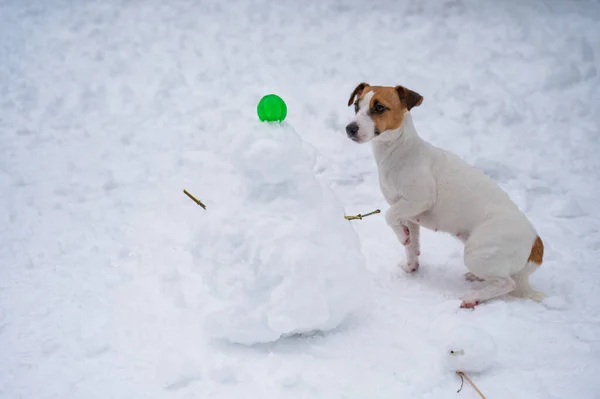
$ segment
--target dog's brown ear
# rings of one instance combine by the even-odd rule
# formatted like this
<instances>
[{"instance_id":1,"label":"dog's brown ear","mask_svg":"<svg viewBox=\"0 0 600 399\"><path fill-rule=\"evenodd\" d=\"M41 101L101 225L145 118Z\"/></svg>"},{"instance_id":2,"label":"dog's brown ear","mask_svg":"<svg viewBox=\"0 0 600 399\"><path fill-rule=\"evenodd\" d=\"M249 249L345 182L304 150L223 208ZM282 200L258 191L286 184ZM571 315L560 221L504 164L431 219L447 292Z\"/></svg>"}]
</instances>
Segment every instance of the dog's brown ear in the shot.
<instances>
[{"instance_id":1,"label":"dog's brown ear","mask_svg":"<svg viewBox=\"0 0 600 399\"><path fill-rule=\"evenodd\" d=\"M418 93L414 91L408 89L402 86L396 86L395 88L399 96L401 101L405 103L407 108L409 111L414 107L419 106L423 101L423 97Z\"/></svg>"},{"instance_id":2,"label":"dog's brown ear","mask_svg":"<svg viewBox=\"0 0 600 399\"><path fill-rule=\"evenodd\" d=\"M369 86L369 84L364 82L363 82L359 84L358 85L354 90L351 95L348 102L348 106L351 106L354 102L355 97L361 93L365 88Z\"/></svg>"}]
</instances>

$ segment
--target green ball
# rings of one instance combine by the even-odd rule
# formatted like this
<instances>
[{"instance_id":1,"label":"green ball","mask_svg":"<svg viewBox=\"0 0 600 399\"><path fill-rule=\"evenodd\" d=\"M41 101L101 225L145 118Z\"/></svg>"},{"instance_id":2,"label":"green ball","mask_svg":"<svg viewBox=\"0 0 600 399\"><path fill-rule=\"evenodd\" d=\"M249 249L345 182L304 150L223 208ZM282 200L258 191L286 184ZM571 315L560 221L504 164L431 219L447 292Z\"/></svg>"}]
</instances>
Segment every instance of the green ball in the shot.
<instances>
[{"instance_id":1,"label":"green ball","mask_svg":"<svg viewBox=\"0 0 600 399\"><path fill-rule=\"evenodd\" d=\"M257 113L260 120L270 122L278 121L280 122L284 120L287 114L287 107L283 99L278 96L274 94L268 94L263 97L258 104L257 109Z\"/></svg>"}]
</instances>

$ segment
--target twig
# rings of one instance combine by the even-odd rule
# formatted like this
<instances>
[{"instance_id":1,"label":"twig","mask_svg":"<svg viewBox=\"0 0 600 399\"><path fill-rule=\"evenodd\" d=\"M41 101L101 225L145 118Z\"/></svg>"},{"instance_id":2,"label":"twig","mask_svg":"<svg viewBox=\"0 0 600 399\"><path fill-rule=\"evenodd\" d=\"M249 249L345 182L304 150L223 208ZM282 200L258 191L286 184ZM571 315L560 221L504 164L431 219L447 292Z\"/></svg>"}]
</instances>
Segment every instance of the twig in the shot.
<instances>
[{"instance_id":1,"label":"twig","mask_svg":"<svg viewBox=\"0 0 600 399\"><path fill-rule=\"evenodd\" d=\"M378 214L382 212L378 209L376 210L371 212L363 215L361 214L360 214L353 216L344 216L346 220L361 220L365 217L375 214Z\"/></svg>"},{"instance_id":2,"label":"twig","mask_svg":"<svg viewBox=\"0 0 600 399\"><path fill-rule=\"evenodd\" d=\"M460 387L457 391L457 393L460 393L463 387L464 383L464 379L462 373L458 372L456 373L460 376L461 380L461 385Z\"/></svg>"},{"instance_id":3,"label":"twig","mask_svg":"<svg viewBox=\"0 0 600 399\"><path fill-rule=\"evenodd\" d=\"M183 192L198 205L202 207L202 208L206 210L206 206L199 200L196 198L186 190L184 188Z\"/></svg>"},{"instance_id":4,"label":"twig","mask_svg":"<svg viewBox=\"0 0 600 399\"><path fill-rule=\"evenodd\" d=\"M458 371L455 373L461 377L461 386L459 390L456 392L458 393L462 390L463 384L464 383L463 378L466 379L479 395L482 399L486 399L486 398L483 394L477 387L464 372L460 371Z\"/></svg>"}]
</instances>

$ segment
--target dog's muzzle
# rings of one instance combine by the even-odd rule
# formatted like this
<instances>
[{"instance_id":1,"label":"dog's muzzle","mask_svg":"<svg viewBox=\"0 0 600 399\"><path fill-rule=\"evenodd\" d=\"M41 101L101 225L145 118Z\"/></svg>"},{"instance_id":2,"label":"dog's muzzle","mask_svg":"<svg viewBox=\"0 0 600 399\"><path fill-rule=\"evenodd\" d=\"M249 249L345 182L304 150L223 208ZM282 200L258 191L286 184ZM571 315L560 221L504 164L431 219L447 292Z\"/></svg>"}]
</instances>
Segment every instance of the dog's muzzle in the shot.
<instances>
[{"instance_id":1,"label":"dog's muzzle","mask_svg":"<svg viewBox=\"0 0 600 399\"><path fill-rule=\"evenodd\" d=\"M350 138L354 140L356 140L356 136L359 130L359 127L357 123L355 122L351 122L351 123L347 125L345 129L348 136Z\"/></svg>"}]
</instances>

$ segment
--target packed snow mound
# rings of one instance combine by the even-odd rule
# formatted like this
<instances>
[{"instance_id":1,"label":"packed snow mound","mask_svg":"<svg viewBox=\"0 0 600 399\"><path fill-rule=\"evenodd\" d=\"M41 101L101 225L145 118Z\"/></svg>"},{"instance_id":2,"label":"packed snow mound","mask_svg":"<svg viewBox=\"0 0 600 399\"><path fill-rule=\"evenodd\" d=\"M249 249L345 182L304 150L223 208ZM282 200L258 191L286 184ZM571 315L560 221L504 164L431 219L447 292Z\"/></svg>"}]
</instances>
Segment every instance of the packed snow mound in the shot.
<instances>
[{"instance_id":1,"label":"packed snow mound","mask_svg":"<svg viewBox=\"0 0 600 399\"><path fill-rule=\"evenodd\" d=\"M240 183L235 196L224 206L213 206L203 217L194 251L205 284L213 302L208 308L206 325L212 336L243 344L269 342L290 334L329 330L338 326L361 302L368 281L364 258L360 250L360 242L350 223L344 219L344 208L330 189L319 182L314 175L315 152L288 124L272 124L256 123L233 140L230 158Z\"/></svg>"},{"instance_id":2,"label":"packed snow mound","mask_svg":"<svg viewBox=\"0 0 600 399\"><path fill-rule=\"evenodd\" d=\"M444 362L447 369L452 371L475 372L484 372L495 364L497 350L495 342L491 336L477 327L465 324L459 324L450 329L446 338Z\"/></svg>"},{"instance_id":3,"label":"packed snow mound","mask_svg":"<svg viewBox=\"0 0 600 399\"><path fill-rule=\"evenodd\" d=\"M466 321L465 313L460 311L458 307L461 301L452 300L440 304L435 312L437 317L430 327L429 336L438 354L442 371L484 372L495 365L497 354L497 346L493 337L487 332L473 325Z\"/></svg>"}]
</instances>

